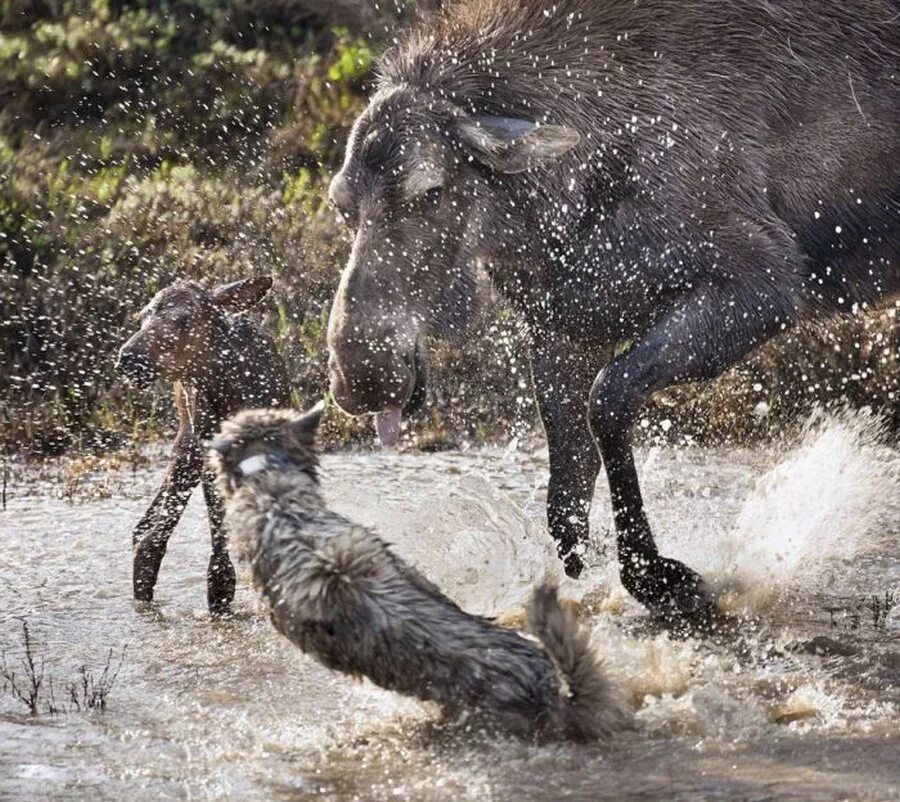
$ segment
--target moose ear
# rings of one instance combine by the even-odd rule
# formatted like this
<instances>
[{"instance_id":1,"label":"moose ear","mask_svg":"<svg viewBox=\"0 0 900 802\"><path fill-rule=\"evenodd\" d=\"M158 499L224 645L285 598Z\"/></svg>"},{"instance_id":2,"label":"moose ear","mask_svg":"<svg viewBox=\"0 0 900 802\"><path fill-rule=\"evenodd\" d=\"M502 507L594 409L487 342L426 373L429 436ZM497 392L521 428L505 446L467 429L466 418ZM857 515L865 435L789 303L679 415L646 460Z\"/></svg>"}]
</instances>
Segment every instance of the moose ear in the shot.
<instances>
[{"instance_id":1,"label":"moose ear","mask_svg":"<svg viewBox=\"0 0 900 802\"><path fill-rule=\"evenodd\" d=\"M519 173L552 161L574 148L580 140L578 132L566 126L554 125L544 125L528 120L517 118L489 116L474 116L463 119L458 125L459 137L465 147L478 159L496 171L506 173Z\"/></svg>"},{"instance_id":2,"label":"moose ear","mask_svg":"<svg viewBox=\"0 0 900 802\"><path fill-rule=\"evenodd\" d=\"M325 409L325 401L320 401L291 424L290 429L300 439L304 441L308 441L313 439L321 422Z\"/></svg>"},{"instance_id":3,"label":"moose ear","mask_svg":"<svg viewBox=\"0 0 900 802\"><path fill-rule=\"evenodd\" d=\"M272 276L261 276L241 280L220 286L212 292L214 302L226 312L234 314L246 311L261 301L272 287L273 281Z\"/></svg>"}]
</instances>

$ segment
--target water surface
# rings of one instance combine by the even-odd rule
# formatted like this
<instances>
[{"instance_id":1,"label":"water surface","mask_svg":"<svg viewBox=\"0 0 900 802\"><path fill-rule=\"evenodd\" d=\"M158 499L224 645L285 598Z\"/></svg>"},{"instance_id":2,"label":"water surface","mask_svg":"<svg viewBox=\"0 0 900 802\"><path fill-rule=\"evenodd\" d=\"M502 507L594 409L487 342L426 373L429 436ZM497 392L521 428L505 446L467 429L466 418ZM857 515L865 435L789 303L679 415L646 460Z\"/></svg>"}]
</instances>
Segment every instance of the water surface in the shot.
<instances>
[{"instance_id":1,"label":"water surface","mask_svg":"<svg viewBox=\"0 0 900 802\"><path fill-rule=\"evenodd\" d=\"M102 666L108 647L128 649L106 712L30 717L7 693L0 695L0 799L156 799L487 800L900 799L900 610L883 615L871 597L900 592L898 452L872 444L864 421L832 421L793 445L758 449L645 449L639 454L646 495L662 550L688 561L727 589L727 606L749 617L737 636L716 642L673 639L649 625L646 615L623 592L610 565L610 515L602 479L592 516L595 535L584 580L564 580L545 532L546 453L512 449L440 454L345 454L324 457L323 486L334 509L374 527L468 610L514 617L533 583L549 575L560 579L564 594L580 600L608 669L637 709L638 729L609 744L538 746L436 727L434 709L327 671L277 636L245 583L239 591L233 620L211 622L204 609L208 536L199 492L171 541L152 609L138 609L130 600L130 533L161 476L162 464L98 469L73 482L78 467L63 463L14 471L7 511L0 514L0 639L10 666L18 661L20 619L26 616L48 674L59 684L75 676L79 665Z\"/></svg>"}]
</instances>

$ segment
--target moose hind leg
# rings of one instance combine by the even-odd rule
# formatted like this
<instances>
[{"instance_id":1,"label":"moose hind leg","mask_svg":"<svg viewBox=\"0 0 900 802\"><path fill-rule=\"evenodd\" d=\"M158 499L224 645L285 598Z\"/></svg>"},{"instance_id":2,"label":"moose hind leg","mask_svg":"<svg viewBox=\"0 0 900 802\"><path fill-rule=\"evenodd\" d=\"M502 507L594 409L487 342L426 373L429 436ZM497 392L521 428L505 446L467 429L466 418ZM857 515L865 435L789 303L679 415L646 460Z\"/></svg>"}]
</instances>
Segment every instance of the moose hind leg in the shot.
<instances>
[{"instance_id":1,"label":"moose hind leg","mask_svg":"<svg viewBox=\"0 0 900 802\"><path fill-rule=\"evenodd\" d=\"M203 489L209 518L212 547L207 576L207 598L209 611L214 615L224 615L230 612L232 602L235 594L236 580L235 571L227 549L227 538L223 529L224 510L222 500L216 488L213 476L207 472L203 478Z\"/></svg>"},{"instance_id":2,"label":"moose hind leg","mask_svg":"<svg viewBox=\"0 0 900 802\"><path fill-rule=\"evenodd\" d=\"M769 288L761 291L735 286L708 288L682 300L658 320L629 351L612 362L597 376L590 394L589 409L590 424L606 468L617 535L621 580L630 594L673 626L708 627L714 620L715 604L699 575L680 562L659 555L644 509L631 446L632 426L642 406L656 390L681 382L714 378L761 343L789 325L797 317L792 299Z\"/></svg>"},{"instance_id":3,"label":"moose hind leg","mask_svg":"<svg viewBox=\"0 0 900 802\"><path fill-rule=\"evenodd\" d=\"M158 575L171 533L178 522L193 490L199 481L202 464L202 456L193 442L177 442L173 454L173 459L162 485L154 500L133 532L133 594L135 599L141 601L152 601Z\"/></svg>"}]
</instances>

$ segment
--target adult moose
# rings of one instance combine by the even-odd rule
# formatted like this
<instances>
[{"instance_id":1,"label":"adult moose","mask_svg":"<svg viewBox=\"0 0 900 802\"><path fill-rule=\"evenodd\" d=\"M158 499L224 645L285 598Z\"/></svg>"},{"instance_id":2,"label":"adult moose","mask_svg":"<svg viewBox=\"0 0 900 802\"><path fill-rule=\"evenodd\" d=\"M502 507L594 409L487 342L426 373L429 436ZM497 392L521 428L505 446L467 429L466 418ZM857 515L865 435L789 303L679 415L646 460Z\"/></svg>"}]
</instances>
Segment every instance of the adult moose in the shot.
<instances>
[{"instance_id":1,"label":"adult moose","mask_svg":"<svg viewBox=\"0 0 900 802\"><path fill-rule=\"evenodd\" d=\"M389 437L420 393L424 376L419 348L424 333L459 329L472 305L473 268L480 262L531 329L533 379L550 448L549 526L569 575L583 570L577 547L587 537L589 505L602 456L611 491L622 580L632 596L671 621L705 624L712 614L712 600L696 572L658 553L645 513L631 449L631 425L653 392L679 382L712 379L763 342L803 320L874 304L900 289L898 88L898 4L893 0L763 2L753 0L464 0L422 24L383 58L377 91L353 127L342 169L333 179L329 196L357 232L334 302L329 330L331 381L335 399L349 414L376 413L380 432ZM604 367L603 354L623 338L634 343Z\"/></svg>"}]
</instances>

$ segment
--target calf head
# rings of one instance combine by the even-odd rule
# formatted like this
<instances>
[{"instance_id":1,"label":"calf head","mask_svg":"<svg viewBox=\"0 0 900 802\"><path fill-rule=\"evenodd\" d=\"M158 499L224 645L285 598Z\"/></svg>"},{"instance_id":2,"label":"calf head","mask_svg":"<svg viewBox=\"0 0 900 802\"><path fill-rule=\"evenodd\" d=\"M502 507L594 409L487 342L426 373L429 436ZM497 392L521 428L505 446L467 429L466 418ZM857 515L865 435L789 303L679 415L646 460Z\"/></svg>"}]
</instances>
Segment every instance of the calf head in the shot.
<instances>
[{"instance_id":1,"label":"calf head","mask_svg":"<svg viewBox=\"0 0 900 802\"><path fill-rule=\"evenodd\" d=\"M405 86L381 88L355 123L346 150L344 165L330 185L330 200L354 231L352 250L333 302L328 331L331 390L337 403L350 414L376 413L382 441L396 435L402 413L410 413L423 397L425 375L421 341L426 333L451 334L463 328L473 307L475 261L491 250L505 247L502 239L520 217L517 203L522 193L504 179L548 163L578 144L578 135L569 128L516 118L470 115L440 95Z\"/></svg>"},{"instance_id":2,"label":"calf head","mask_svg":"<svg viewBox=\"0 0 900 802\"><path fill-rule=\"evenodd\" d=\"M139 386L148 384L158 377L196 384L201 383L213 373L220 360L229 358L228 316L246 311L259 302L272 287L272 278L267 276L244 279L208 290L192 282L178 282L162 290L138 313L140 328L120 348L116 364L118 370Z\"/></svg>"}]
</instances>

